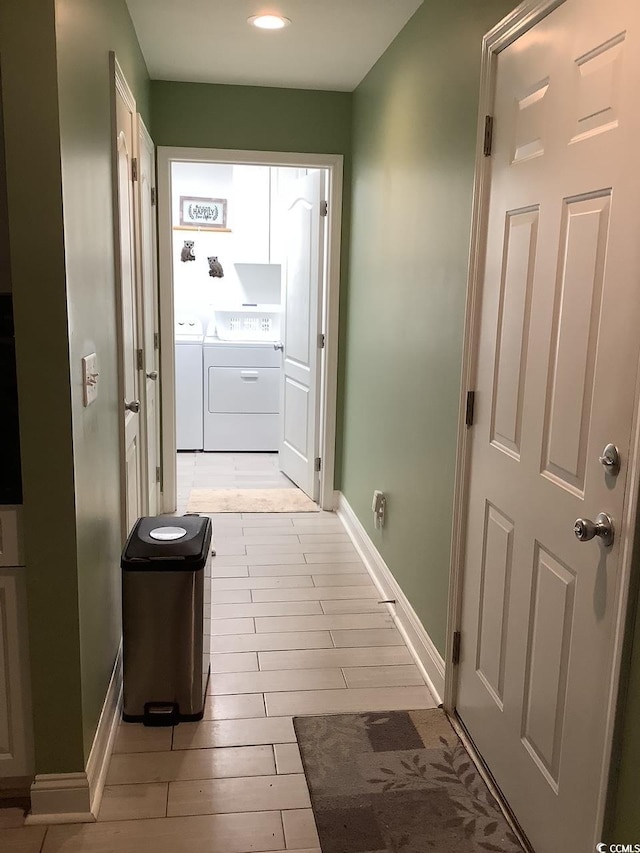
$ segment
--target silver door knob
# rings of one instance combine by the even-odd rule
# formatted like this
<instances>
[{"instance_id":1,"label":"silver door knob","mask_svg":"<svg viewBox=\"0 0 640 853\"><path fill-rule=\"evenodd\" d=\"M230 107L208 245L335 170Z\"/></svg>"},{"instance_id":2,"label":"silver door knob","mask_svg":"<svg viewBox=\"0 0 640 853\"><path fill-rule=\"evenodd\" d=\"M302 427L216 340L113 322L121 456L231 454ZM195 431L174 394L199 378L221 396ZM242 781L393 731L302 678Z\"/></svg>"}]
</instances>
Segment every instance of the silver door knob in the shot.
<instances>
[{"instance_id":1,"label":"silver door knob","mask_svg":"<svg viewBox=\"0 0 640 853\"><path fill-rule=\"evenodd\" d=\"M140 409L140 400L135 400L131 402L125 402L124 406L125 410L129 411L133 413L139 413Z\"/></svg>"},{"instance_id":2,"label":"silver door knob","mask_svg":"<svg viewBox=\"0 0 640 853\"><path fill-rule=\"evenodd\" d=\"M599 457L599 461L609 475L615 476L619 473L621 464L620 454L618 448L613 444L611 443L606 445L601 456Z\"/></svg>"},{"instance_id":3,"label":"silver door knob","mask_svg":"<svg viewBox=\"0 0 640 853\"><path fill-rule=\"evenodd\" d=\"M595 522L588 519L579 518L575 521L574 528L574 533L577 539L582 542L589 541L597 536L601 539L604 545L609 546L613 544L615 533L612 519L607 513L601 513L596 517Z\"/></svg>"},{"instance_id":4,"label":"silver door knob","mask_svg":"<svg viewBox=\"0 0 640 853\"><path fill-rule=\"evenodd\" d=\"M274 350L278 351L283 351L284 349L284 344L281 342L275 342L273 346L274 346Z\"/></svg>"},{"instance_id":5,"label":"silver door knob","mask_svg":"<svg viewBox=\"0 0 640 853\"><path fill-rule=\"evenodd\" d=\"M158 371L154 370L153 371L147 372L146 375L148 379L155 381L158 379Z\"/></svg>"}]
</instances>

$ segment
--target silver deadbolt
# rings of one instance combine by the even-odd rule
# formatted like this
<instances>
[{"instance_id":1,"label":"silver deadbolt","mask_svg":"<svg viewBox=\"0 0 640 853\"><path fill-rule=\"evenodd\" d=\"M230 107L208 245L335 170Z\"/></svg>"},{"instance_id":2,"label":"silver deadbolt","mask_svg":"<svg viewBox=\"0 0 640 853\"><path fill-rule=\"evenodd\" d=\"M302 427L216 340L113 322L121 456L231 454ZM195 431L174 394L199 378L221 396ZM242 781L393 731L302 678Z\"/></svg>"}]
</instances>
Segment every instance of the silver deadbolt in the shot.
<instances>
[{"instance_id":1,"label":"silver deadbolt","mask_svg":"<svg viewBox=\"0 0 640 853\"><path fill-rule=\"evenodd\" d=\"M158 378L158 371L154 370L151 371L146 373L147 378L155 382Z\"/></svg>"},{"instance_id":2,"label":"silver deadbolt","mask_svg":"<svg viewBox=\"0 0 640 853\"><path fill-rule=\"evenodd\" d=\"M139 413L140 409L140 400L135 400L131 402L125 402L124 406L125 410L129 411L133 413Z\"/></svg>"},{"instance_id":3,"label":"silver deadbolt","mask_svg":"<svg viewBox=\"0 0 640 853\"><path fill-rule=\"evenodd\" d=\"M605 468L606 472L612 476L616 476L620 472L621 463L620 454L618 448L613 444L609 442L604 449L599 459L600 464Z\"/></svg>"},{"instance_id":4,"label":"silver deadbolt","mask_svg":"<svg viewBox=\"0 0 640 853\"><path fill-rule=\"evenodd\" d=\"M612 546L615 534L612 518L606 513L599 513L594 522L589 519L578 518L575 522L574 527L574 533L577 539L581 542L589 541L595 537L599 537L605 546Z\"/></svg>"},{"instance_id":5,"label":"silver deadbolt","mask_svg":"<svg viewBox=\"0 0 640 853\"><path fill-rule=\"evenodd\" d=\"M284 344L281 342L276 342L272 345L274 346L274 350L278 351L283 351L284 349Z\"/></svg>"}]
</instances>

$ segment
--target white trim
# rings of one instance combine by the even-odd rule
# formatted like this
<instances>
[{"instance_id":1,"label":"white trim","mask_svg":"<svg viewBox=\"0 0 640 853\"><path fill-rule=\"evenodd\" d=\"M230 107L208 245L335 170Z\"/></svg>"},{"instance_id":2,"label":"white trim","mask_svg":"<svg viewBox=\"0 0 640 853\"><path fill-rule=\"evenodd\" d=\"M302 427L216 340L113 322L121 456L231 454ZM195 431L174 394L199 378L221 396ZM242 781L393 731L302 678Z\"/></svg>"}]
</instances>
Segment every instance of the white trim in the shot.
<instances>
[{"instance_id":1,"label":"white trim","mask_svg":"<svg viewBox=\"0 0 640 853\"><path fill-rule=\"evenodd\" d=\"M0 567L15 567L24 566L22 526L22 505L5 505L0 508Z\"/></svg>"},{"instance_id":2,"label":"white trim","mask_svg":"<svg viewBox=\"0 0 640 853\"><path fill-rule=\"evenodd\" d=\"M479 317L482 293L489 191L491 175L491 158L483 155L484 117L493 111L497 55L554 10L563 4L566 0L526 0L484 37L483 42L470 254L466 306L455 484L448 610L446 660L452 660L453 633L460 629L463 585L463 566L467 519L467 497L470 462L470 443L465 423L466 393L475 383ZM606 811L625 634L627 625L632 559L638 510L638 490L640 486L640 372L636 389L629 463L629 475L626 482L624 515L619 536L621 540L620 574L617 592L615 635L614 639L611 680L605 689L607 705L607 723L594 846L601 836ZM444 707L451 716L455 715L459 674L459 667L449 666L445 682Z\"/></svg>"},{"instance_id":3,"label":"white trim","mask_svg":"<svg viewBox=\"0 0 640 853\"><path fill-rule=\"evenodd\" d=\"M38 774L31 786L31 812L24 821L28 825L95 822L98 816L108 769L122 709L122 645L120 645L86 767L85 771L59 774Z\"/></svg>"},{"instance_id":4,"label":"white trim","mask_svg":"<svg viewBox=\"0 0 640 853\"><path fill-rule=\"evenodd\" d=\"M336 439L339 314L343 177L343 154L306 154L218 149L157 147L158 177L159 285L160 297L161 377L162 457L163 483L162 507L164 512L173 512L176 508L177 485L176 480L175 385L173 269L172 262L172 241L166 236L171 234L171 162L200 162L326 169L329 175L327 242L325 275L327 281L323 301L323 317L325 340L322 362L321 436L320 453L322 460L320 491L320 507L331 511L334 507L335 445Z\"/></svg>"},{"instance_id":5,"label":"white trim","mask_svg":"<svg viewBox=\"0 0 640 853\"><path fill-rule=\"evenodd\" d=\"M395 604L388 604L387 607L438 704L442 703L445 681L445 663L415 611L395 578L344 495L338 492L337 513L383 599L395 599Z\"/></svg>"}]
</instances>

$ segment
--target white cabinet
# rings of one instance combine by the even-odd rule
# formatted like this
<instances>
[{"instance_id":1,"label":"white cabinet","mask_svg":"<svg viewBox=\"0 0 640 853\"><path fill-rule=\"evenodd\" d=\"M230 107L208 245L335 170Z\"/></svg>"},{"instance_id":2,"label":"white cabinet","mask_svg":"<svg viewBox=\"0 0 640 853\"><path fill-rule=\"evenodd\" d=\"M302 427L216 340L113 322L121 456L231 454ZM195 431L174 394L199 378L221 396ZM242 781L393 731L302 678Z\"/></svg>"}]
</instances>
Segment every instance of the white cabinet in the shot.
<instances>
[{"instance_id":1,"label":"white cabinet","mask_svg":"<svg viewBox=\"0 0 640 853\"><path fill-rule=\"evenodd\" d=\"M33 772L33 728L31 712L30 673L29 667L25 568L16 564L22 562L20 555L18 525L21 507L4 507L0 508L0 778L27 776Z\"/></svg>"},{"instance_id":2,"label":"white cabinet","mask_svg":"<svg viewBox=\"0 0 640 853\"><path fill-rule=\"evenodd\" d=\"M233 235L233 254L235 262L263 264L270 262L270 168L257 166L233 166L233 192L230 202L228 223Z\"/></svg>"}]
</instances>

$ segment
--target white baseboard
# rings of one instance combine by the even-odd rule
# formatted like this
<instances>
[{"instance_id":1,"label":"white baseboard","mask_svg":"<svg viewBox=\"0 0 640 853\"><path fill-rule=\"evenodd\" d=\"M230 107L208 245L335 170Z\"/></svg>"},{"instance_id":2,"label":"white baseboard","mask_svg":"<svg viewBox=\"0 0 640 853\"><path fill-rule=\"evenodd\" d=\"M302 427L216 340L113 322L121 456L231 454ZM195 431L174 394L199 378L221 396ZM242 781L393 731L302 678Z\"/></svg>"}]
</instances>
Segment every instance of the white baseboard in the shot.
<instances>
[{"instance_id":1,"label":"white baseboard","mask_svg":"<svg viewBox=\"0 0 640 853\"><path fill-rule=\"evenodd\" d=\"M337 492L337 513L382 597L386 599L394 599L396 603L387 606L410 651L436 699L441 704L444 693L445 679L445 663L409 601L344 495Z\"/></svg>"},{"instance_id":2,"label":"white baseboard","mask_svg":"<svg viewBox=\"0 0 640 853\"><path fill-rule=\"evenodd\" d=\"M60 774L37 774L31 788L31 812L24 821L29 825L93 822L97 819L110 759L121 713L122 697L122 648L120 645L85 771Z\"/></svg>"}]
</instances>

